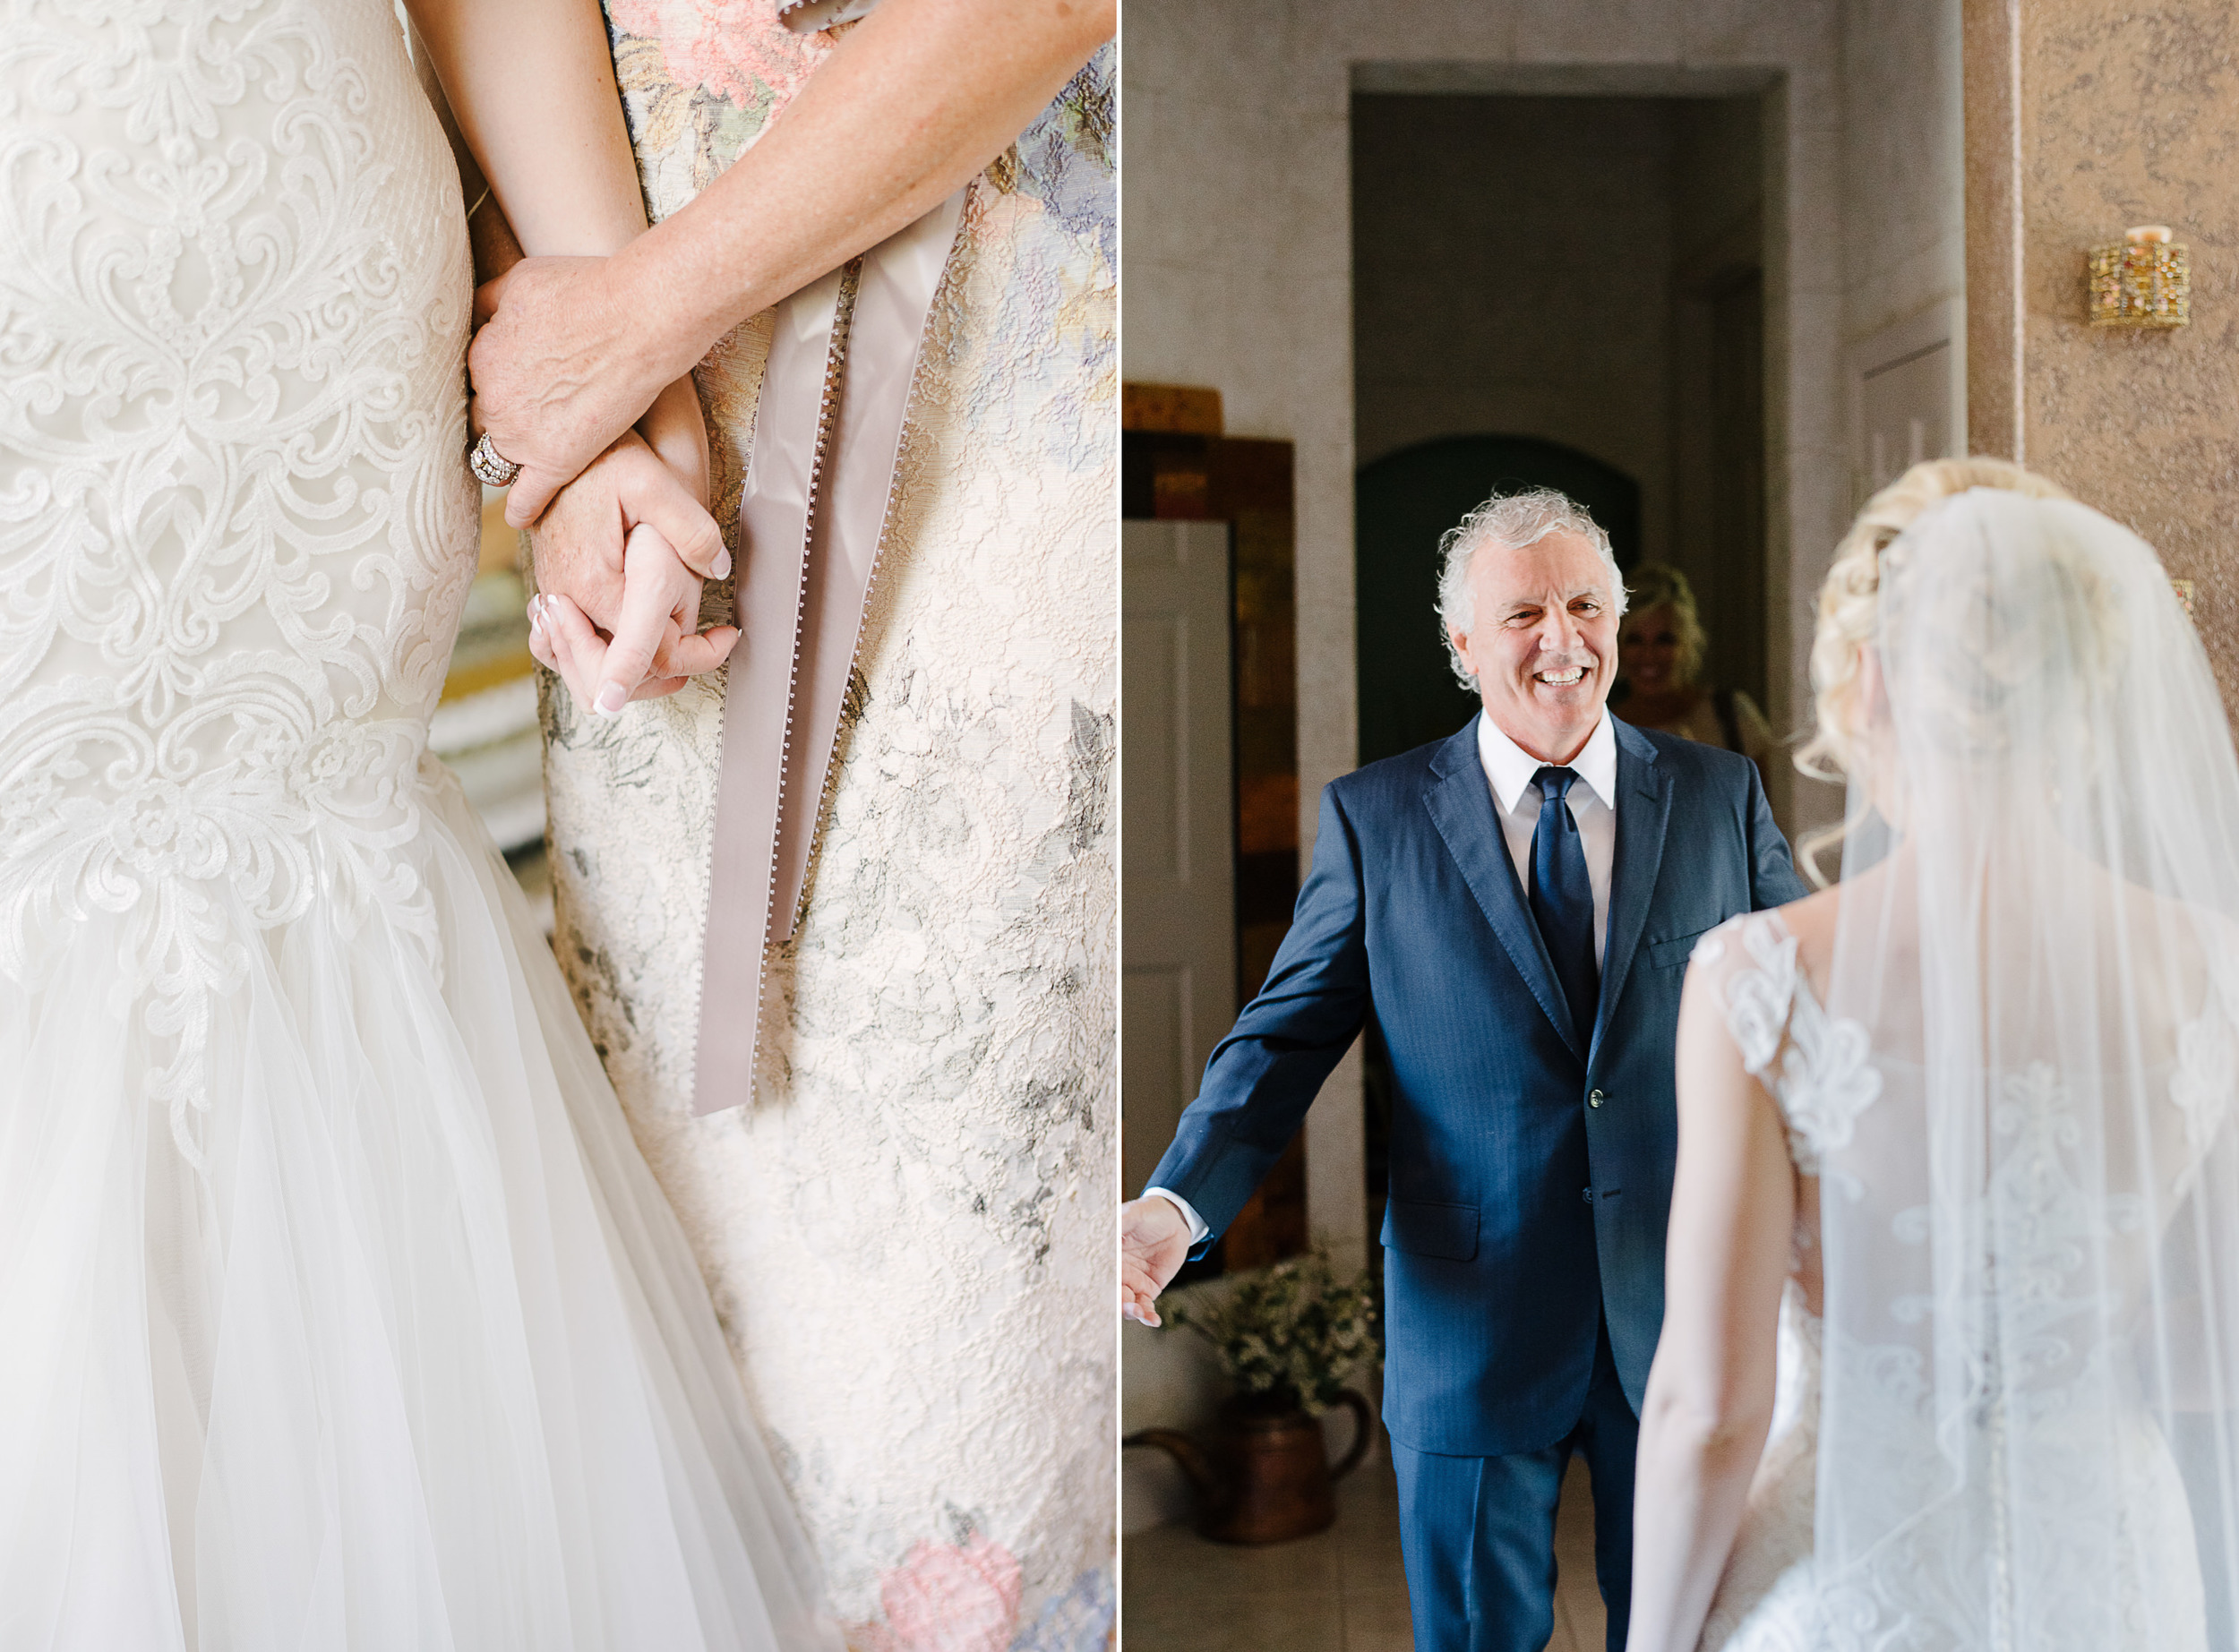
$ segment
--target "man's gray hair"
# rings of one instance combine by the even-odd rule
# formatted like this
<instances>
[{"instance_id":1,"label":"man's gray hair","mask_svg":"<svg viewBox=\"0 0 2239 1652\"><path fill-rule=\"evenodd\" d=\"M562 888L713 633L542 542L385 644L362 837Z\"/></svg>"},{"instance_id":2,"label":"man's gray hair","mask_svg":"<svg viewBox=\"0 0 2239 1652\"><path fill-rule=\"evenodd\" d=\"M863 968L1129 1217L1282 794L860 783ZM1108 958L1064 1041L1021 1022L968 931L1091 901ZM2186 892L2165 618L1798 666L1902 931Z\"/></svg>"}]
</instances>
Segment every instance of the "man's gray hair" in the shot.
<instances>
[{"instance_id":1,"label":"man's gray hair","mask_svg":"<svg viewBox=\"0 0 2239 1652\"><path fill-rule=\"evenodd\" d=\"M1626 591L1608 537L1583 507L1558 491L1539 488L1490 498L1441 537L1437 609L1441 630L1456 678L1471 693L1479 692L1478 680L1452 640L1454 629L1467 634L1474 624L1473 598L1468 576L1477 551L1488 543L1520 551L1555 533L1574 534L1596 548L1608 571L1616 616L1625 612Z\"/></svg>"}]
</instances>

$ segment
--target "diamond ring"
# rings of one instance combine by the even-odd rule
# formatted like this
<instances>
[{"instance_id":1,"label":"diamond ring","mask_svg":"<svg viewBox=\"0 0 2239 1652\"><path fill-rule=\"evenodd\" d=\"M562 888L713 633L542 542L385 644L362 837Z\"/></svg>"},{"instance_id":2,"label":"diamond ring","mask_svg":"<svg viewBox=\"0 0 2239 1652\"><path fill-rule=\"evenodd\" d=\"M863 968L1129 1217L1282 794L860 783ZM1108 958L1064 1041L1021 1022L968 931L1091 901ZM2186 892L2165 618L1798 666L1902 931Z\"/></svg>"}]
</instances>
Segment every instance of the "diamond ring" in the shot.
<instances>
[{"instance_id":1,"label":"diamond ring","mask_svg":"<svg viewBox=\"0 0 2239 1652\"><path fill-rule=\"evenodd\" d=\"M522 466L504 459L496 450L486 432L478 440L470 452L468 462L473 473L486 485L500 488L509 487L519 474Z\"/></svg>"}]
</instances>

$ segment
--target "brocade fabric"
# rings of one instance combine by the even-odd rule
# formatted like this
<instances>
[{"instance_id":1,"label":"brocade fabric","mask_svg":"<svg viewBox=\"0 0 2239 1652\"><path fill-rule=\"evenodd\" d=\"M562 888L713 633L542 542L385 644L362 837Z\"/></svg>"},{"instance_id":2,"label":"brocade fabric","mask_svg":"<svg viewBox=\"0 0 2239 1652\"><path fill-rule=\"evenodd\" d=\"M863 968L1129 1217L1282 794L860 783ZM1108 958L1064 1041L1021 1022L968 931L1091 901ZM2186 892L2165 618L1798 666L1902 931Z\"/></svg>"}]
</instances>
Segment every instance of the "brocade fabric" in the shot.
<instances>
[{"instance_id":1,"label":"brocade fabric","mask_svg":"<svg viewBox=\"0 0 2239 1652\"><path fill-rule=\"evenodd\" d=\"M704 948L754 939L703 934L725 683L716 676L601 723L545 685L559 955L640 1142L690 1233L749 1387L858 1647L1101 1646L1113 1613L1110 1216L1116 1204L1114 716L1117 684L1116 58L1107 47L972 189L899 469L897 507L840 734L837 776L799 932L774 954L754 1104L697 1119L690 1115ZM610 0L615 60L650 213L675 212L754 140L831 47L828 36L788 33L767 2ZM697 374L714 441L716 518L733 531L770 328L764 313L722 342ZM704 612L727 617L731 593L718 587Z\"/></svg>"}]
</instances>

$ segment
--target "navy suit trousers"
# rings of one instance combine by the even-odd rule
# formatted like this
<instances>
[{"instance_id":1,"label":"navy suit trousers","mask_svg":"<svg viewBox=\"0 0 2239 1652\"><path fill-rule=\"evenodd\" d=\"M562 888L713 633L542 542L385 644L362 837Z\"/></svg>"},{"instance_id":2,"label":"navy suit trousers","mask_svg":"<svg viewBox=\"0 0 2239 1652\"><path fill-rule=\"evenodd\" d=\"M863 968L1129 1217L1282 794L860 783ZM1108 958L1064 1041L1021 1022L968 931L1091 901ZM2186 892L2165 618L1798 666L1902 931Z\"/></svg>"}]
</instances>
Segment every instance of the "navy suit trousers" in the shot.
<instances>
[{"instance_id":1,"label":"navy suit trousers","mask_svg":"<svg viewBox=\"0 0 2239 1652\"><path fill-rule=\"evenodd\" d=\"M1607 1652L1623 1652L1628 1616L1634 1462L1639 1425L1618 1377L1605 1324L1582 1416L1567 1435L1545 1449L1493 1457L1462 1457L1420 1451L1393 1442L1399 1490L1403 1546L1416 1652L1544 1652L1554 1630L1555 1524L1562 1482L1574 1454L1583 1456L1595 1504L1595 1573L1608 1613Z\"/></svg>"}]
</instances>

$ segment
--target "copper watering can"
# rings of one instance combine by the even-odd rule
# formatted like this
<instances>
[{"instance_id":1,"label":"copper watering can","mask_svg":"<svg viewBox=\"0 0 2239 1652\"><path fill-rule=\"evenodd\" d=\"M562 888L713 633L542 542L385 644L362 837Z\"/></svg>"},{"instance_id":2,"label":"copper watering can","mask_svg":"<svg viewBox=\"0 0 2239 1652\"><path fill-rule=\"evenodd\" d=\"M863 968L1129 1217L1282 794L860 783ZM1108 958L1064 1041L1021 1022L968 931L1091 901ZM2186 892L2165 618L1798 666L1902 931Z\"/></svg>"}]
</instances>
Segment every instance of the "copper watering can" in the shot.
<instances>
[{"instance_id":1,"label":"copper watering can","mask_svg":"<svg viewBox=\"0 0 2239 1652\"><path fill-rule=\"evenodd\" d=\"M1124 1437L1122 1445L1162 1448L1180 1466L1198 1494L1197 1531L1211 1541L1243 1545L1273 1544L1311 1535L1330 1528L1336 1515L1332 1486L1362 1462L1372 1440L1373 1416L1365 1397L1348 1388L1336 1397L1355 1417L1355 1435L1346 1454L1334 1468L1326 1460L1319 1421L1294 1405L1270 1405L1265 1397L1239 1396L1222 1404L1214 1437L1202 1444L1173 1430L1149 1428Z\"/></svg>"}]
</instances>

